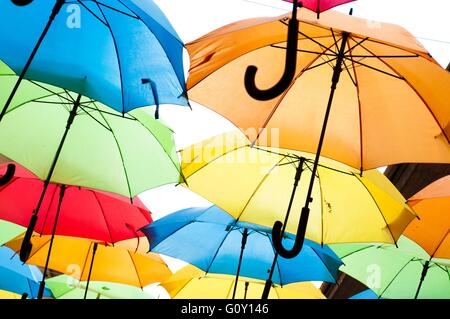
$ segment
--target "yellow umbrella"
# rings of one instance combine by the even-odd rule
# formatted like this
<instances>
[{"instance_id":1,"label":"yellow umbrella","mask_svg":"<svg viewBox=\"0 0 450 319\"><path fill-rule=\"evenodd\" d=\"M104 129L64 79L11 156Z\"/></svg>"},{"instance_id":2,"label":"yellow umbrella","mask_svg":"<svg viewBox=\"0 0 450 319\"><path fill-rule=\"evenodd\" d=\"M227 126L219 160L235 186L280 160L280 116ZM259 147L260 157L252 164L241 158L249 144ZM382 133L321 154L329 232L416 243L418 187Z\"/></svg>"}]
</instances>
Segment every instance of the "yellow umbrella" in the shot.
<instances>
[{"instance_id":1,"label":"yellow umbrella","mask_svg":"<svg viewBox=\"0 0 450 319\"><path fill-rule=\"evenodd\" d=\"M230 275L208 274L190 264L177 272L167 280L161 284L168 292L171 297L175 299L232 299L235 277ZM321 291L309 282L303 282L301 283L296 283L283 286L272 285L269 295L269 299L325 299ZM236 299L260 299L266 282L248 278L242 277L239 280L236 293Z\"/></svg>"},{"instance_id":2,"label":"yellow umbrella","mask_svg":"<svg viewBox=\"0 0 450 319\"><path fill-rule=\"evenodd\" d=\"M172 274L165 262L157 254L149 253L145 255L137 254L122 248L102 245L98 243L83 239L71 237L59 236L55 236L52 249L52 255L49 261L49 268L71 276L81 281L99 281L114 282L138 287L142 288L150 284L163 281ZM44 267L46 260L51 236L33 236L32 239L33 248L27 263ZM18 252L21 246L23 235L5 244L5 245Z\"/></svg>"},{"instance_id":3,"label":"yellow umbrella","mask_svg":"<svg viewBox=\"0 0 450 319\"><path fill-rule=\"evenodd\" d=\"M215 204L242 222L249 222L271 227L276 220L285 220L285 211L291 211L286 232L295 233L303 202L311 173L311 154L285 150L260 147L250 147L247 139L238 132L232 132L203 141L181 151L182 170L187 182L186 186ZM321 243L377 242L394 243L415 215L405 203L405 199L386 177L376 170L364 171L360 176L359 171L329 159L322 158L317 171L311 206L310 218L306 232L306 238ZM301 177L291 208L288 210L297 171L303 158L304 162L300 173L308 178Z\"/></svg>"},{"instance_id":4,"label":"yellow umbrella","mask_svg":"<svg viewBox=\"0 0 450 319\"><path fill-rule=\"evenodd\" d=\"M11 292L3 290L0 290L0 299L21 299L21 295Z\"/></svg>"}]
</instances>

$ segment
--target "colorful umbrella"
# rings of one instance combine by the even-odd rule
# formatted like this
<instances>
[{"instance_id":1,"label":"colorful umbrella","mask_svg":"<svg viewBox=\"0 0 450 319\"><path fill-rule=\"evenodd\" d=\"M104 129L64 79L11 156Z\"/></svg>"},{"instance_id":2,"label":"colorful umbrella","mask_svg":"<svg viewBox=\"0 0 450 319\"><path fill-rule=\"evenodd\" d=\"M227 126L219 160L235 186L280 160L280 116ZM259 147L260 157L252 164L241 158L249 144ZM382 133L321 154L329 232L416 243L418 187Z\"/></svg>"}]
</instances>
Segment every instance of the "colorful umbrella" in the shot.
<instances>
[{"instance_id":1,"label":"colorful umbrella","mask_svg":"<svg viewBox=\"0 0 450 319\"><path fill-rule=\"evenodd\" d=\"M26 229L23 227L7 221L1 220L0 221L0 245L2 245L12 239L18 236L23 233Z\"/></svg>"},{"instance_id":2,"label":"colorful umbrella","mask_svg":"<svg viewBox=\"0 0 450 319\"><path fill-rule=\"evenodd\" d=\"M380 244L371 245L365 244L354 244L332 245L333 250L342 258L345 265L340 270L370 287L380 298L395 299L410 299L414 298L429 299L450 299L450 263L448 259L446 264L442 260L435 260L417 244L403 235L397 243L398 247Z\"/></svg>"},{"instance_id":3,"label":"colorful umbrella","mask_svg":"<svg viewBox=\"0 0 450 319\"><path fill-rule=\"evenodd\" d=\"M410 198L408 202L410 205L420 217L420 220L414 220L405 231L404 235L417 243L431 256L436 259L441 258L450 260L450 174L432 183Z\"/></svg>"},{"instance_id":4,"label":"colorful umbrella","mask_svg":"<svg viewBox=\"0 0 450 319\"><path fill-rule=\"evenodd\" d=\"M289 220L286 225L286 232L295 233L307 187L307 181L311 175L312 159L311 154L286 150L261 147L251 147L248 141L239 133L232 132L224 135L217 136L194 145L181 151L182 170L187 182L186 186L226 211L240 221L271 227L276 219L285 219L285 213L291 205ZM316 176L317 183L313 190L314 200L311 204L311 216L306 233L307 238L319 243L379 242L394 243L415 215L405 203L405 199L386 177L376 170L365 171L360 175L359 171L322 157ZM293 185L299 177L299 173L308 178L301 178L295 192L291 194Z\"/></svg>"},{"instance_id":5,"label":"colorful umbrella","mask_svg":"<svg viewBox=\"0 0 450 319\"><path fill-rule=\"evenodd\" d=\"M20 76L12 91L2 88L8 95L12 92L8 100L0 103L2 110L1 121L23 77L63 87L102 102L122 113L147 105L170 104L187 105L182 55L183 43L165 16L152 0L111 0L106 2L82 0L76 2L63 0L45 1L31 1L26 6L17 6L11 1L3 1L0 13L0 58L8 64Z\"/></svg>"},{"instance_id":6,"label":"colorful umbrella","mask_svg":"<svg viewBox=\"0 0 450 319\"><path fill-rule=\"evenodd\" d=\"M349 298L350 299L379 299L378 295L376 293L369 289L368 289L356 294Z\"/></svg>"},{"instance_id":7,"label":"colorful umbrella","mask_svg":"<svg viewBox=\"0 0 450 319\"><path fill-rule=\"evenodd\" d=\"M53 233L53 226L58 222L55 234L59 235L86 238L111 243L142 236L137 230L152 221L149 211L137 197L131 203L129 198L122 196L74 186L65 186L50 184L47 189L46 195L43 199L41 217L36 224L35 232L44 235L49 235ZM0 219L9 221L26 227L29 221L44 186L42 181L24 168L17 164L15 177L10 183L0 188ZM24 232L21 226L12 230L10 238ZM4 169L7 164L0 164L0 177Z\"/></svg>"},{"instance_id":8,"label":"colorful umbrella","mask_svg":"<svg viewBox=\"0 0 450 319\"><path fill-rule=\"evenodd\" d=\"M16 293L21 295L26 294L33 298L37 297L39 286L39 281L42 275L38 267L31 265L24 265L15 254L14 251L7 247L0 247L0 289ZM43 294L46 296L51 296L51 292L46 287Z\"/></svg>"},{"instance_id":9,"label":"colorful umbrella","mask_svg":"<svg viewBox=\"0 0 450 319\"><path fill-rule=\"evenodd\" d=\"M167 280L161 284L168 292L171 297L175 299L232 299L232 292L236 280L233 276L205 273L199 269L192 266L188 265L177 272ZM321 291L309 282L303 282L284 286L274 285L269 295L269 299L325 299ZM235 297L239 299L259 299L264 288L264 282L253 279L241 277L237 285L237 292Z\"/></svg>"},{"instance_id":10,"label":"colorful umbrella","mask_svg":"<svg viewBox=\"0 0 450 319\"><path fill-rule=\"evenodd\" d=\"M334 282L339 268L342 263L330 249L310 241L305 242L305 247L301 254L292 259L276 258L269 228L245 222L240 222L216 206L212 206L208 208L202 207L184 209L164 217L141 229L149 240L151 251L176 258L187 262L209 273L235 275L237 281L240 276L265 280L271 275L270 280L277 284L282 285L302 281L321 281ZM289 243L294 243L291 235L287 234L285 240ZM237 286L232 294L235 295Z\"/></svg>"},{"instance_id":11,"label":"colorful umbrella","mask_svg":"<svg viewBox=\"0 0 450 319\"><path fill-rule=\"evenodd\" d=\"M86 299L154 299L154 297L148 294L141 289L131 286L116 283L106 282L89 282L89 288ZM53 277L47 280L47 285L56 299L83 299L85 294L87 283L78 281L72 277L65 275L58 275L60 276Z\"/></svg>"},{"instance_id":12,"label":"colorful umbrella","mask_svg":"<svg viewBox=\"0 0 450 319\"><path fill-rule=\"evenodd\" d=\"M292 3L297 2L303 7L313 11L317 13L317 18L321 17L320 16L320 13L328 10L340 5L351 2L356 1L354 0L298 0L282 0L284 1Z\"/></svg>"},{"instance_id":13,"label":"colorful umbrella","mask_svg":"<svg viewBox=\"0 0 450 319\"><path fill-rule=\"evenodd\" d=\"M142 288L150 284L163 281L171 275L169 268L158 255L150 253L146 255L136 254L124 249L117 247L105 246L88 240L70 237L56 236L52 248L54 253L49 261L48 268L67 274L81 281L102 281L119 283ZM27 263L44 267L50 242L50 236L34 236L32 239L33 248ZM23 237L19 237L8 243L6 245L16 251L20 248ZM86 292L90 288L86 283Z\"/></svg>"},{"instance_id":14,"label":"colorful umbrella","mask_svg":"<svg viewBox=\"0 0 450 319\"><path fill-rule=\"evenodd\" d=\"M0 291L0 299L21 299L21 295L16 294L12 292L1 290Z\"/></svg>"}]
</instances>

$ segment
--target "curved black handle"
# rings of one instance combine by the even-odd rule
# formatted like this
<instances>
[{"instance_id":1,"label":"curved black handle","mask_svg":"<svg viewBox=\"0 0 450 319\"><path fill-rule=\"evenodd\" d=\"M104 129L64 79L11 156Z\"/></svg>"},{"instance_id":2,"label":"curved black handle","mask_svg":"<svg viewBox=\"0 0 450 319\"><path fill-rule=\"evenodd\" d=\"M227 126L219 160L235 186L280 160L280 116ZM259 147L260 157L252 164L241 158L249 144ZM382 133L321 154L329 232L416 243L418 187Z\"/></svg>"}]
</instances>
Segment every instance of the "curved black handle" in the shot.
<instances>
[{"instance_id":1,"label":"curved black handle","mask_svg":"<svg viewBox=\"0 0 450 319\"><path fill-rule=\"evenodd\" d=\"M307 207L302 208L302 209L296 236L295 242L293 247L289 250L284 248L282 243L283 233L283 223L279 221L275 221L272 231L272 238L274 247L279 255L283 257L288 259L293 258L299 254L302 248L304 241L306 232L306 228L308 223L310 209Z\"/></svg>"},{"instance_id":2,"label":"curved black handle","mask_svg":"<svg viewBox=\"0 0 450 319\"><path fill-rule=\"evenodd\" d=\"M3 186L9 183L13 178L15 173L16 167L16 165L12 163L11 163L7 165L7 169L5 173L1 178L0 176L0 186Z\"/></svg>"},{"instance_id":3,"label":"curved black handle","mask_svg":"<svg viewBox=\"0 0 450 319\"><path fill-rule=\"evenodd\" d=\"M297 55L298 41L298 29L299 23L297 19L297 14L298 0L294 0L293 5L292 17L289 21L285 65L284 73L278 83L271 88L265 90L261 90L256 87L255 80L257 69L255 65L248 66L245 73L244 82L247 92L253 99L264 101L275 98L283 93L289 86L295 75Z\"/></svg>"},{"instance_id":4,"label":"curved black handle","mask_svg":"<svg viewBox=\"0 0 450 319\"><path fill-rule=\"evenodd\" d=\"M20 260L25 263L28 259L30 255L32 249L31 238L33 234L37 219L38 216L35 214L33 214L30 220L29 225L26 232L22 242L19 257L20 255Z\"/></svg>"}]
</instances>

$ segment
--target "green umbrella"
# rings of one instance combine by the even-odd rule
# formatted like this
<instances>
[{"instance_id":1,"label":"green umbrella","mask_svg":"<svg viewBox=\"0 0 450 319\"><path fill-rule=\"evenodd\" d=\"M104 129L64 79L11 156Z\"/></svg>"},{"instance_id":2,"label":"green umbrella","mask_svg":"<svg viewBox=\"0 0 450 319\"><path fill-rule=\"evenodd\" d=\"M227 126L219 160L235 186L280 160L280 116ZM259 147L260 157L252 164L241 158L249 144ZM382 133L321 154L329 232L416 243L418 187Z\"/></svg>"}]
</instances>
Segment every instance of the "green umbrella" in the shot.
<instances>
[{"instance_id":1,"label":"green umbrella","mask_svg":"<svg viewBox=\"0 0 450 319\"><path fill-rule=\"evenodd\" d=\"M402 235L397 243L398 249L395 245L379 244L339 244L330 246L342 260L344 264L340 270L363 283L373 290L380 298L393 299L411 299L415 298L428 299L450 299L450 260L436 259L431 258L426 251L413 241Z\"/></svg>"},{"instance_id":2,"label":"green umbrella","mask_svg":"<svg viewBox=\"0 0 450 319\"><path fill-rule=\"evenodd\" d=\"M65 275L61 275L48 279L46 282L47 286L52 292L53 296L57 299L155 299L155 297L136 287L122 284L107 282L90 282L86 298L85 297L86 282L80 282L72 277Z\"/></svg>"},{"instance_id":3,"label":"green umbrella","mask_svg":"<svg viewBox=\"0 0 450 319\"><path fill-rule=\"evenodd\" d=\"M19 225L17 225L13 223L1 220L0 221L0 246L23 233L25 230L25 228Z\"/></svg>"}]
</instances>

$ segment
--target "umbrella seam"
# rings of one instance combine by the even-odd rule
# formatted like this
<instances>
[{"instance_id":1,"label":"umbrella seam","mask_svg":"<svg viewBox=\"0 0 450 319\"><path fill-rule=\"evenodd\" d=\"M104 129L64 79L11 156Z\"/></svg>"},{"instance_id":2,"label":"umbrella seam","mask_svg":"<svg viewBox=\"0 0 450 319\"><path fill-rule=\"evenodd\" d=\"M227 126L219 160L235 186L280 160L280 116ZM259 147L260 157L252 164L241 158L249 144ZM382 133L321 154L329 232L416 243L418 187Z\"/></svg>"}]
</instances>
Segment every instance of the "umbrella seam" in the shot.
<instances>
[{"instance_id":1,"label":"umbrella seam","mask_svg":"<svg viewBox=\"0 0 450 319\"><path fill-rule=\"evenodd\" d=\"M379 295L381 298L383 295L386 291L399 275L413 260L414 262L415 257L414 257L408 261L397 273Z\"/></svg>"},{"instance_id":2,"label":"umbrella seam","mask_svg":"<svg viewBox=\"0 0 450 319\"><path fill-rule=\"evenodd\" d=\"M126 250L126 251L128 254L133 265L135 272L137 278L140 286L140 288L141 288L145 287L143 286L139 275L138 272L136 265L130 251Z\"/></svg>"},{"instance_id":3,"label":"umbrella seam","mask_svg":"<svg viewBox=\"0 0 450 319\"><path fill-rule=\"evenodd\" d=\"M100 210L102 214L105 224L109 234L110 239L112 244L115 242L113 238L112 233L111 233L109 224L106 218L106 217L102 204L101 204L99 199L97 195L93 190L89 190L94 196L95 200L100 208Z\"/></svg>"}]
</instances>

